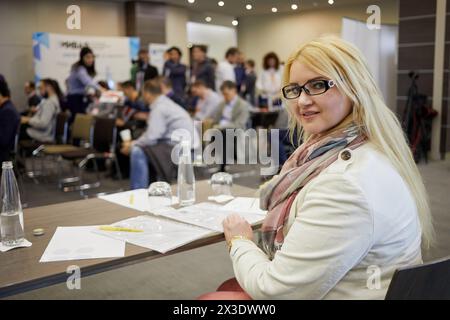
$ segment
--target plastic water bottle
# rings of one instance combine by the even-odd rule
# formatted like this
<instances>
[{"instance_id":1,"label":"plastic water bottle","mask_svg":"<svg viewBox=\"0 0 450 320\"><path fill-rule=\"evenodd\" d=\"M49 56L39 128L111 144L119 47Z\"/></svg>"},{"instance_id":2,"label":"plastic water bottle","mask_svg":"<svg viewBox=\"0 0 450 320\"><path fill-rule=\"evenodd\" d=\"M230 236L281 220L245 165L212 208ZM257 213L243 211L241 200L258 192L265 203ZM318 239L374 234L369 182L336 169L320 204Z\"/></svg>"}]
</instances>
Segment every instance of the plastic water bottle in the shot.
<instances>
[{"instance_id":1,"label":"plastic water bottle","mask_svg":"<svg viewBox=\"0 0 450 320\"><path fill-rule=\"evenodd\" d=\"M0 189L1 202L0 225L0 229L2 244L6 246L14 246L20 244L24 239L24 227L23 214L18 187L14 173L12 162L2 162L2 173Z\"/></svg>"},{"instance_id":2,"label":"plastic water bottle","mask_svg":"<svg viewBox=\"0 0 450 320\"><path fill-rule=\"evenodd\" d=\"M106 78L109 88L114 89L115 87L115 83L112 77L112 76L109 66L106 67L106 73L105 71L106 77Z\"/></svg>"},{"instance_id":3,"label":"plastic water bottle","mask_svg":"<svg viewBox=\"0 0 450 320\"><path fill-rule=\"evenodd\" d=\"M181 206L185 206L192 205L195 201L195 181L194 170L191 157L190 142L189 140L185 140L181 142L182 153L179 160L178 169L178 194L179 202Z\"/></svg>"}]
</instances>

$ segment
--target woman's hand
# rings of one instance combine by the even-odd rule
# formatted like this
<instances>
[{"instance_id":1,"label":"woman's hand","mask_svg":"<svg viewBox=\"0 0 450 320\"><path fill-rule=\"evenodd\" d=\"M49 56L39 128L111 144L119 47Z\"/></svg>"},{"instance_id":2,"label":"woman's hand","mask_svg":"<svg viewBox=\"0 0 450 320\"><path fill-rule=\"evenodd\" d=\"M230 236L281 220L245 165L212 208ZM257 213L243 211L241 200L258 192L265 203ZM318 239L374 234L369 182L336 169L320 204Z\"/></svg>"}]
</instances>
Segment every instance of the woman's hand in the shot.
<instances>
[{"instance_id":1,"label":"woman's hand","mask_svg":"<svg viewBox=\"0 0 450 320\"><path fill-rule=\"evenodd\" d=\"M237 214L232 214L225 218L222 224L223 224L224 232L227 243L235 236L242 236L247 238L252 241L253 237L253 233L252 229L250 225L247 221Z\"/></svg>"}]
</instances>

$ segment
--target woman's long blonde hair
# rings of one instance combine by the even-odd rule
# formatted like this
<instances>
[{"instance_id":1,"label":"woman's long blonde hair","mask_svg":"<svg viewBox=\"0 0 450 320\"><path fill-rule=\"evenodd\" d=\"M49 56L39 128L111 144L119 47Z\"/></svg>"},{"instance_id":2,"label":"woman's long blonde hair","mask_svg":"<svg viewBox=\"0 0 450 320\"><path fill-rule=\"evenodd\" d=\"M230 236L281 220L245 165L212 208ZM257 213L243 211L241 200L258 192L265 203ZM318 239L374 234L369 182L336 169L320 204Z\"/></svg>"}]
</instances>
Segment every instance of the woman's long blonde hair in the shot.
<instances>
[{"instance_id":1,"label":"woman's long blonde hair","mask_svg":"<svg viewBox=\"0 0 450 320\"><path fill-rule=\"evenodd\" d=\"M370 141L386 155L407 184L415 200L422 230L423 244L427 248L434 243L434 232L426 190L403 131L397 117L386 105L381 93L376 84L360 51L353 45L335 36L324 36L303 45L290 56L286 64L284 78L284 85L289 83L291 67L294 61L299 61L314 71L335 81L339 90L353 102L353 110L352 114L353 120L364 132ZM287 108L290 114L289 121L289 128L292 135L296 128L300 138L304 139L308 136L302 129L291 108Z\"/></svg>"}]
</instances>

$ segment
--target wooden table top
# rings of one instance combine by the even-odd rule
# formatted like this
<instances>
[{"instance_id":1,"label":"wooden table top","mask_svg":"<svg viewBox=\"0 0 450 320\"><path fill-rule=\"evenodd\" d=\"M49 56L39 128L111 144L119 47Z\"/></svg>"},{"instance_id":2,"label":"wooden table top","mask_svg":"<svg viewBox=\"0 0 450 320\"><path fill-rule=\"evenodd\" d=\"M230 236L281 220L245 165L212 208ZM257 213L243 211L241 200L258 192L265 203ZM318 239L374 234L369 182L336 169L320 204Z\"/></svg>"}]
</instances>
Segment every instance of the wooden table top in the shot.
<instances>
[{"instance_id":1,"label":"wooden table top","mask_svg":"<svg viewBox=\"0 0 450 320\"><path fill-rule=\"evenodd\" d=\"M26 209L24 211L25 238L33 243L31 247L16 249L0 254L0 297L11 295L67 281L70 274L66 273L68 266L75 265L80 267L82 277L137 263L212 244L223 240L223 233L214 234L188 244L164 254L145 248L126 243L125 256L118 258L91 259L40 263L40 259L58 226L82 226L110 224L125 219L144 214L138 211L114 204L98 198L82 200ZM196 203L206 201L208 196L213 193L207 181L197 181L196 186ZM256 190L234 184L232 191L234 196L255 196ZM34 236L32 231L37 228L45 228L45 234L41 236ZM172 189L176 191L176 185Z\"/></svg>"}]
</instances>

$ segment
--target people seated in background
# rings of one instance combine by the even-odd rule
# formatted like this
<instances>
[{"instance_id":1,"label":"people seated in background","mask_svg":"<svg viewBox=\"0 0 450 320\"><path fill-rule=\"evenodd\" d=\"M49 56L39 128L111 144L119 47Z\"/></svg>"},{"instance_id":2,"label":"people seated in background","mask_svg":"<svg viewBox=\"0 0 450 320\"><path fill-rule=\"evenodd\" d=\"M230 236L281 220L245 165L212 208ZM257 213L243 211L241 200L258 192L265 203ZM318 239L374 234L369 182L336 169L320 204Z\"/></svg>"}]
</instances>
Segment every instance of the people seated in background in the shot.
<instances>
[{"instance_id":1,"label":"people seated in background","mask_svg":"<svg viewBox=\"0 0 450 320\"><path fill-rule=\"evenodd\" d=\"M173 101L177 104L181 106L185 109L186 109L186 103L182 96L179 96L173 89L172 83L170 79L166 77L163 77L161 81L162 91L162 93Z\"/></svg>"},{"instance_id":2,"label":"people seated in background","mask_svg":"<svg viewBox=\"0 0 450 320\"><path fill-rule=\"evenodd\" d=\"M36 109L39 104L41 100L41 96L38 95L36 91L36 87L34 82L32 81L26 81L24 85L24 92L27 97L27 108L20 114L25 116L29 116L35 113Z\"/></svg>"},{"instance_id":3,"label":"people seated in background","mask_svg":"<svg viewBox=\"0 0 450 320\"><path fill-rule=\"evenodd\" d=\"M238 61L240 53L238 49L234 47L227 49L225 56L225 60L220 62L217 67L215 77L216 75L216 84L215 89L219 89L224 81L231 81L236 83L235 67Z\"/></svg>"},{"instance_id":4,"label":"people seated in background","mask_svg":"<svg viewBox=\"0 0 450 320\"><path fill-rule=\"evenodd\" d=\"M182 55L181 50L177 47L171 47L166 51L168 55L168 59L165 63L163 69L163 76L167 77L171 81L174 94L178 97L184 99L185 95L186 85L186 73L187 69L186 65L180 62Z\"/></svg>"},{"instance_id":5,"label":"people seated in background","mask_svg":"<svg viewBox=\"0 0 450 320\"><path fill-rule=\"evenodd\" d=\"M245 76L241 84L240 91L240 95L253 106L256 106L255 96L257 76L255 70L255 61L250 59L245 62Z\"/></svg>"},{"instance_id":6,"label":"people seated in background","mask_svg":"<svg viewBox=\"0 0 450 320\"><path fill-rule=\"evenodd\" d=\"M44 90L43 98L39 105L35 114L31 117L21 116L21 123L29 126L26 130L26 136L20 138L27 140L29 139L44 143L54 142L54 134L56 126L56 116L61 111L60 106L60 101L62 98L62 93L56 80L47 78L41 80Z\"/></svg>"},{"instance_id":7,"label":"people seated in background","mask_svg":"<svg viewBox=\"0 0 450 320\"><path fill-rule=\"evenodd\" d=\"M194 149L200 146L200 142L197 131L195 130L193 121L185 109L175 103L163 94L161 88L162 76L152 80L146 81L143 88L143 97L146 103L150 104L151 115L148 119L148 123L146 131L136 140L122 143L121 153L125 154L130 154L131 159L130 170L131 189L148 188L150 181L150 174L152 180L159 179L170 182L174 180L176 173L176 164L172 162L171 153L174 146L177 142L172 140L172 134L177 130L183 129L191 135L191 144Z\"/></svg>"},{"instance_id":8,"label":"people seated in background","mask_svg":"<svg viewBox=\"0 0 450 320\"><path fill-rule=\"evenodd\" d=\"M223 97L221 95L209 88L207 86L202 80L198 80L192 84L191 88L191 92L193 96L198 98L197 103L195 109L195 119L202 121L206 119L213 119L218 111L220 105L223 101Z\"/></svg>"},{"instance_id":9,"label":"people seated in background","mask_svg":"<svg viewBox=\"0 0 450 320\"><path fill-rule=\"evenodd\" d=\"M0 165L3 161L7 161L11 160L11 153L14 149L15 141L15 137L18 131L18 127L20 123L20 116L10 98L10 91L7 83L3 77L0 78Z\"/></svg>"},{"instance_id":10,"label":"people seated in background","mask_svg":"<svg viewBox=\"0 0 450 320\"><path fill-rule=\"evenodd\" d=\"M111 89L107 81L105 80L99 80L98 82L98 86L105 90L106 91L111 90Z\"/></svg>"},{"instance_id":11,"label":"people seated in background","mask_svg":"<svg viewBox=\"0 0 450 320\"><path fill-rule=\"evenodd\" d=\"M235 83L231 81L225 81L222 85L220 89L223 96L224 100L219 106L213 118L216 124L216 128L224 128L245 129L249 118L249 111L250 107L248 103L239 96L237 91L237 87Z\"/></svg>"},{"instance_id":12,"label":"people seated in background","mask_svg":"<svg viewBox=\"0 0 450 320\"><path fill-rule=\"evenodd\" d=\"M134 84L130 81L126 81L122 83L121 82L120 87L124 94L125 98L124 104L124 108L120 117L116 121L116 125L119 127L125 127L126 123L133 120L138 121L142 121L146 122L149 115L149 109L147 104L141 96L139 91L137 91Z\"/></svg>"},{"instance_id":13,"label":"people seated in background","mask_svg":"<svg viewBox=\"0 0 450 320\"><path fill-rule=\"evenodd\" d=\"M282 73L282 69L280 66L280 61L278 57L274 52L270 52L264 56L263 61L263 71L259 75L256 84L256 86L259 92L259 99L258 103L260 108L268 108L270 109L274 106L281 106L281 99Z\"/></svg>"},{"instance_id":14,"label":"people seated in background","mask_svg":"<svg viewBox=\"0 0 450 320\"><path fill-rule=\"evenodd\" d=\"M207 56L207 47L202 45L194 45L192 48L192 56L193 62L191 70L191 84L198 80L202 80L207 86L213 90L215 90L215 69L211 61Z\"/></svg>"},{"instance_id":15,"label":"people seated in background","mask_svg":"<svg viewBox=\"0 0 450 320\"><path fill-rule=\"evenodd\" d=\"M95 91L103 91L104 89L99 86L94 79L96 75L95 62L95 56L92 50L88 47L83 47L80 51L80 56L79 61L72 65L70 74L66 81L67 89L67 95L66 104L71 113L70 123L72 122L77 113L86 113L86 110L89 104L89 100L87 96L89 89L93 89Z\"/></svg>"},{"instance_id":16,"label":"people seated in background","mask_svg":"<svg viewBox=\"0 0 450 320\"><path fill-rule=\"evenodd\" d=\"M291 55L286 66L287 75L283 92L291 118L289 130L300 129L303 142L283 166L281 172L260 188L260 208L268 211L262 225L259 245L253 241L253 231L248 222L238 215L230 215L223 222L224 233L228 244L236 279L227 283L223 290L238 289L240 293L219 293L208 298L228 299L239 298L265 299L384 299L394 273L397 269L422 264L421 243L425 249L433 244L434 232L426 190L397 117L385 103L361 53L355 46L337 37L327 36L307 42Z\"/></svg>"},{"instance_id":17,"label":"people seated in background","mask_svg":"<svg viewBox=\"0 0 450 320\"><path fill-rule=\"evenodd\" d=\"M140 91L144 82L156 78L158 75L158 69L149 63L150 59L149 53L147 49L140 49L138 53L138 59L133 65L131 69L131 80L134 84L136 89Z\"/></svg>"}]
</instances>

